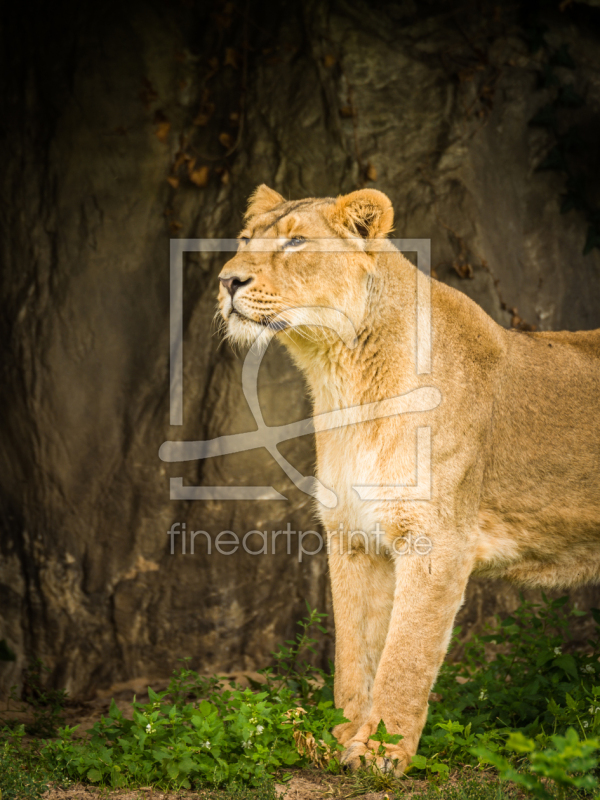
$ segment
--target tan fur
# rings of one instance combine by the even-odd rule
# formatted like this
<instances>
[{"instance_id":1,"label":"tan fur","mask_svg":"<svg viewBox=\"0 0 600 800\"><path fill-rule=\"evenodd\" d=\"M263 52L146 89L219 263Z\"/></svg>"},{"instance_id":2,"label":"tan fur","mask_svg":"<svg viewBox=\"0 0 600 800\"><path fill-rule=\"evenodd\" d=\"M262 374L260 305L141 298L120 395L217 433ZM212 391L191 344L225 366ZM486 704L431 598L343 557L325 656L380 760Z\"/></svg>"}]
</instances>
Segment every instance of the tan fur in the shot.
<instances>
[{"instance_id":1,"label":"tan fur","mask_svg":"<svg viewBox=\"0 0 600 800\"><path fill-rule=\"evenodd\" d=\"M322 306L343 311L356 327L358 344L352 350L333 333L309 326L276 333L307 378L316 413L397 396L422 386L436 386L444 398L436 410L375 420L316 433L318 478L340 498L336 508L318 507L324 527L331 533L330 569L336 630L335 700L350 721L336 729L348 765L358 766L380 719L405 738L377 763L384 769L403 770L416 750L427 711L428 695L446 651L453 623L471 573L501 576L530 585L570 587L600 577L600 430L597 405L600 394L600 331L580 333L524 333L502 329L465 295L422 275L384 239L378 252L365 252L365 244L389 233L393 214L388 197L374 190L364 190L336 199L289 202L265 187L259 187L249 208L243 235L249 239L223 268L221 278L252 279L235 293L235 314L227 291L222 286L218 302L231 340L251 343L274 315L283 311L289 322L311 322L310 313L298 306ZM361 501L352 486L406 484L414 472L416 428L432 426L431 501ZM389 547L411 534L428 536L433 546L428 555L376 552L359 536L340 551L338 530L371 532L379 522ZM432 374L416 374L415 362L417 287L432 289ZM285 246L290 238L306 238L296 251Z\"/></svg>"}]
</instances>

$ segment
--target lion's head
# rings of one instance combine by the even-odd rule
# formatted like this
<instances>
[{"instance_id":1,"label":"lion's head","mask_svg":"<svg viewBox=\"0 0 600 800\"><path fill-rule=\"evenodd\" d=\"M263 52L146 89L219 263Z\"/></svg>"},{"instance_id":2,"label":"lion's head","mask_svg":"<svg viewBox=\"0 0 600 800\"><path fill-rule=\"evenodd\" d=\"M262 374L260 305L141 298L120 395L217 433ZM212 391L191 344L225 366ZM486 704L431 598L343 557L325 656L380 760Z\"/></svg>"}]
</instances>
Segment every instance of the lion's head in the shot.
<instances>
[{"instance_id":1,"label":"lion's head","mask_svg":"<svg viewBox=\"0 0 600 800\"><path fill-rule=\"evenodd\" d=\"M365 310L370 270L375 258L366 244L371 240L384 238L392 228L393 208L387 196L377 190L365 189L335 198L286 201L280 194L262 184L251 196L237 253L223 268L220 274L219 308L226 325L228 338L238 343L250 344L268 327L274 332L309 323L309 307L333 308L347 316L355 327L359 327Z\"/></svg>"}]
</instances>

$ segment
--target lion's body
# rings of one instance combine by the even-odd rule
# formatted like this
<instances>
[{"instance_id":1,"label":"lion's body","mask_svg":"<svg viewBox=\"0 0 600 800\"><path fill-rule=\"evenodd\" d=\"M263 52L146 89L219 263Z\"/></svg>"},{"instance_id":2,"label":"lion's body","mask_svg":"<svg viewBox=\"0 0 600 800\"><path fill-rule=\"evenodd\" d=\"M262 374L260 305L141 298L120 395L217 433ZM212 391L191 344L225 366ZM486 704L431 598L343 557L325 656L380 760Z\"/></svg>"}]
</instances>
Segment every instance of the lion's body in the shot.
<instances>
[{"instance_id":1,"label":"lion's body","mask_svg":"<svg viewBox=\"0 0 600 800\"><path fill-rule=\"evenodd\" d=\"M317 433L317 474L322 484L336 492L338 505L318 508L330 537L330 562L336 629L336 701L351 721L336 731L351 765L366 752L380 717L390 732L402 732L403 742L387 749L401 769L416 750L426 714L428 693L446 651L454 619L470 574L475 572L504 577L532 585L567 586L600 579L600 426L596 412L600 389L600 331L581 333L526 333L504 330L463 294L422 275L383 238L391 226L391 207L383 194L368 189L336 200L288 203L265 187L256 194L247 215L249 241L223 269L226 284L234 275L241 288L219 298L231 338L250 342L274 314L284 311L290 327L308 319L308 312L294 312L293 306L326 306L338 309L350 319L356 332L356 346L351 348L336 336L291 327L277 334L307 378L316 414L404 395L422 387L436 387L443 398L436 409L386 417ZM422 499L398 499L400 488L368 490L380 499L362 500L354 487L394 487L419 484L417 430L431 429L431 467L429 487ZM417 374L417 298L431 295L431 369ZM405 554L404 543L412 537L432 544ZM259 237L273 245L270 254L253 244ZM428 329L419 327L419 346L428 345ZM337 252L323 253L322 241L334 241ZM378 244L377 252L365 253L364 241ZM301 242L297 253L288 251L285 242ZM383 545L375 532L384 530Z\"/></svg>"},{"instance_id":2,"label":"lion's body","mask_svg":"<svg viewBox=\"0 0 600 800\"><path fill-rule=\"evenodd\" d=\"M580 333L505 333L508 345L500 387L493 411L490 453L483 481L480 514L482 568L523 583L545 586L571 586L600 579L600 426L596 412L600 393L600 331ZM494 547L497 552L492 559L485 549Z\"/></svg>"}]
</instances>

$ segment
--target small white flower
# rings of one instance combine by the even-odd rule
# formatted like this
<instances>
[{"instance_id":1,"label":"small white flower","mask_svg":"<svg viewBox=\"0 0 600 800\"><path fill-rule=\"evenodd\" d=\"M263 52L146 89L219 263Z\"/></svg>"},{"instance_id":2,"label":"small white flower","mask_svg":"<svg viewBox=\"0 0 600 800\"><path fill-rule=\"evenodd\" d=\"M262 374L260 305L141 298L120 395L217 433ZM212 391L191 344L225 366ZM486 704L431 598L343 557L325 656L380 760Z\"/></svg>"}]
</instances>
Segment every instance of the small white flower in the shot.
<instances>
[{"instance_id":1,"label":"small white flower","mask_svg":"<svg viewBox=\"0 0 600 800\"><path fill-rule=\"evenodd\" d=\"M256 731L258 735L262 734L264 730L264 726L260 725L258 725L256 729Z\"/></svg>"},{"instance_id":2,"label":"small white flower","mask_svg":"<svg viewBox=\"0 0 600 800\"><path fill-rule=\"evenodd\" d=\"M482 689L480 692L479 696L479 700L483 700L482 701L487 699L487 693L486 691Z\"/></svg>"},{"instance_id":3,"label":"small white flower","mask_svg":"<svg viewBox=\"0 0 600 800\"><path fill-rule=\"evenodd\" d=\"M253 716L253 717L250 718L249 721L251 724L256 724L258 720L257 719L257 718Z\"/></svg>"},{"instance_id":4,"label":"small white flower","mask_svg":"<svg viewBox=\"0 0 600 800\"><path fill-rule=\"evenodd\" d=\"M206 749L209 750L211 749L211 742L208 740L204 742L202 746Z\"/></svg>"},{"instance_id":5,"label":"small white flower","mask_svg":"<svg viewBox=\"0 0 600 800\"><path fill-rule=\"evenodd\" d=\"M590 674L595 672L594 668L592 664L588 664L583 667L583 671Z\"/></svg>"},{"instance_id":6,"label":"small white flower","mask_svg":"<svg viewBox=\"0 0 600 800\"><path fill-rule=\"evenodd\" d=\"M155 727L150 723L148 723L145 729L147 734L150 734L154 732L155 731Z\"/></svg>"},{"instance_id":7,"label":"small white flower","mask_svg":"<svg viewBox=\"0 0 600 800\"><path fill-rule=\"evenodd\" d=\"M562 651L560 647L555 647L554 650L554 654L557 655L557 656L562 654Z\"/></svg>"},{"instance_id":8,"label":"small white flower","mask_svg":"<svg viewBox=\"0 0 600 800\"><path fill-rule=\"evenodd\" d=\"M249 739L248 741L244 742L242 742L242 746L244 749L248 749L251 747L251 743Z\"/></svg>"},{"instance_id":9,"label":"small white flower","mask_svg":"<svg viewBox=\"0 0 600 800\"><path fill-rule=\"evenodd\" d=\"M590 715L594 716L596 714L599 712L600 712L600 707L598 707L590 706L589 711Z\"/></svg>"},{"instance_id":10,"label":"small white flower","mask_svg":"<svg viewBox=\"0 0 600 800\"><path fill-rule=\"evenodd\" d=\"M589 726L589 722L584 720L583 725L584 728L588 728Z\"/></svg>"}]
</instances>

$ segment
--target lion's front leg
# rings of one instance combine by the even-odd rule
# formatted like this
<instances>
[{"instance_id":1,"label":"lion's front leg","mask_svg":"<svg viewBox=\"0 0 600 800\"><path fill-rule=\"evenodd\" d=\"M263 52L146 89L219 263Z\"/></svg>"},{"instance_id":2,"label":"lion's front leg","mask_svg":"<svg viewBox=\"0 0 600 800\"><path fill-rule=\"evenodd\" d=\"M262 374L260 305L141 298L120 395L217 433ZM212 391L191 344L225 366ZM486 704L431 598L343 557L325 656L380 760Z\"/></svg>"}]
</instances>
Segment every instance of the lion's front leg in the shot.
<instances>
[{"instance_id":1,"label":"lion's front leg","mask_svg":"<svg viewBox=\"0 0 600 800\"><path fill-rule=\"evenodd\" d=\"M336 637L334 693L336 706L343 709L348 722L336 727L333 732L342 744L351 739L369 716L371 704L371 694L380 657L385 644L394 597L394 563L383 554L367 553L362 550L349 550L347 542L342 541L331 544L329 559Z\"/></svg>"},{"instance_id":2,"label":"lion's front leg","mask_svg":"<svg viewBox=\"0 0 600 800\"><path fill-rule=\"evenodd\" d=\"M365 761L374 762L381 770L402 773L416 752L427 714L429 693L447 649L456 613L460 606L471 569L470 560L456 547L438 545L427 555L414 554L395 557L395 594L387 638L380 658L372 691L372 703L368 716L346 744L341 761L354 769ZM380 720L384 721L388 733L403 735L398 745L385 745L386 754L382 757L375 755L380 745L373 738Z\"/></svg>"}]
</instances>

